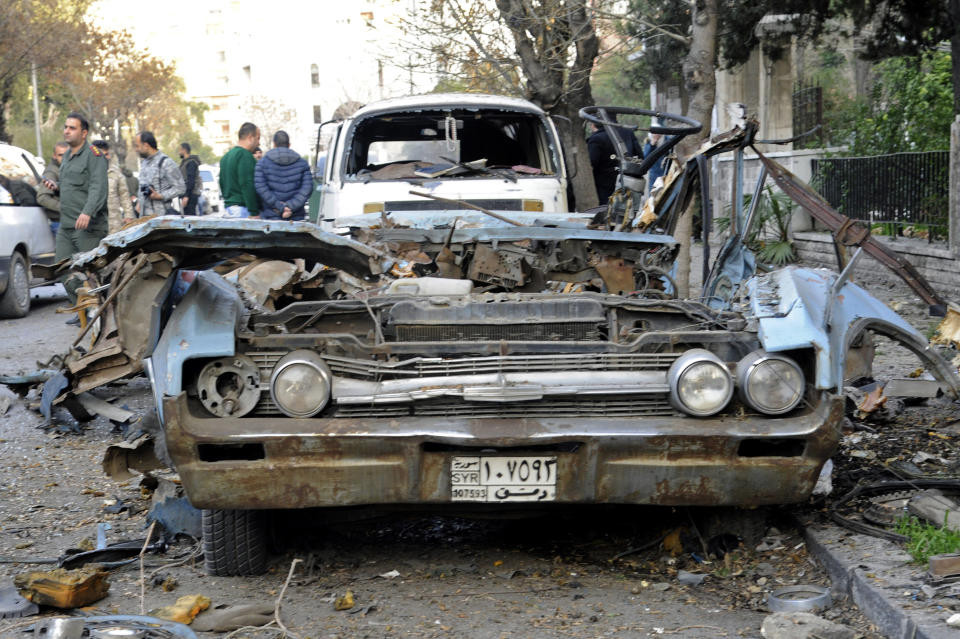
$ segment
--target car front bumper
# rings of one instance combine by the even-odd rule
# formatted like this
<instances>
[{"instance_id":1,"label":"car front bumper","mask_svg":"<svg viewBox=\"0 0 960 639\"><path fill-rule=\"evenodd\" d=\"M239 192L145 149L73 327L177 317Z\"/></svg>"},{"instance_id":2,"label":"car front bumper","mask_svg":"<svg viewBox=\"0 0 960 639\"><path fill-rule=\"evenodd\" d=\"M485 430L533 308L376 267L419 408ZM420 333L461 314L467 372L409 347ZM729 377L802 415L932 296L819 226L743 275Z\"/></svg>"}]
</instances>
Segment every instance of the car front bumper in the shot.
<instances>
[{"instance_id":1,"label":"car front bumper","mask_svg":"<svg viewBox=\"0 0 960 639\"><path fill-rule=\"evenodd\" d=\"M207 416L183 394L164 399L166 445L192 504L199 508L268 509L387 504L451 504L451 459L464 455L549 455L557 457L556 502L586 504L641 504L702 506L794 503L808 498L824 462L833 454L839 441L843 402L838 396L824 392L814 407L782 418L728 416L700 419L688 417L509 419L430 418L366 420L271 417L217 418Z\"/></svg>"}]
</instances>

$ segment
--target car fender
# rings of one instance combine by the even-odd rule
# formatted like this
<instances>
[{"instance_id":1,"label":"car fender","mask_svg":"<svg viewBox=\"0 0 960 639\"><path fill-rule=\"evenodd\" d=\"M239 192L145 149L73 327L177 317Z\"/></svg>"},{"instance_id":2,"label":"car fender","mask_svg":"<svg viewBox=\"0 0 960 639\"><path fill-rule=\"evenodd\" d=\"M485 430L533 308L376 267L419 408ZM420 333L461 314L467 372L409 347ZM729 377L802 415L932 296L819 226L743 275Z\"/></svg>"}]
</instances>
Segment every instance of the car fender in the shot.
<instances>
[{"instance_id":1,"label":"car fender","mask_svg":"<svg viewBox=\"0 0 960 639\"><path fill-rule=\"evenodd\" d=\"M177 395L183 388L183 364L192 359L235 355L235 336L243 317L244 309L240 296L234 286L212 271L198 272L194 283L172 313L152 354L145 362L157 404L158 410L162 410L162 400L164 396Z\"/></svg>"},{"instance_id":2,"label":"car fender","mask_svg":"<svg viewBox=\"0 0 960 639\"><path fill-rule=\"evenodd\" d=\"M757 321L758 338L768 352L813 348L816 358L816 388L842 390L847 352L856 339L867 329L886 336L914 352L953 397L960 397L960 379L952 368L929 344L926 338L897 314L858 285L847 281L834 291L838 274L828 270L792 266L751 278L746 284L750 316Z\"/></svg>"}]
</instances>

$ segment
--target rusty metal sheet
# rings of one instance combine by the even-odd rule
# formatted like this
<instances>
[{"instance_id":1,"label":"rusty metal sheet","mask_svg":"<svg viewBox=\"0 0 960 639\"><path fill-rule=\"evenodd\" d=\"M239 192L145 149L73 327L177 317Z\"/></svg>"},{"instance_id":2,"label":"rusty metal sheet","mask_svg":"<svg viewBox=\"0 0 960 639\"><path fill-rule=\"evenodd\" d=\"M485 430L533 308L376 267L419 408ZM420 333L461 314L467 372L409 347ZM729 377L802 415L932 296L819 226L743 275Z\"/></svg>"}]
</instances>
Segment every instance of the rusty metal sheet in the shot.
<instances>
[{"instance_id":1,"label":"rusty metal sheet","mask_svg":"<svg viewBox=\"0 0 960 639\"><path fill-rule=\"evenodd\" d=\"M613 294L625 294L635 290L636 287L632 265L625 263L624 259L603 256L595 267L607 288L607 292Z\"/></svg>"},{"instance_id":2,"label":"rusty metal sheet","mask_svg":"<svg viewBox=\"0 0 960 639\"><path fill-rule=\"evenodd\" d=\"M95 351L90 352L75 359L73 353L67 357L66 362L67 366L71 373L77 374L81 374L84 369L89 368L93 369L95 365L105 359L112 358L122 354L122 347L117 338L110 338L104 340L100 343Z\"/></svg>"}]
</instances>

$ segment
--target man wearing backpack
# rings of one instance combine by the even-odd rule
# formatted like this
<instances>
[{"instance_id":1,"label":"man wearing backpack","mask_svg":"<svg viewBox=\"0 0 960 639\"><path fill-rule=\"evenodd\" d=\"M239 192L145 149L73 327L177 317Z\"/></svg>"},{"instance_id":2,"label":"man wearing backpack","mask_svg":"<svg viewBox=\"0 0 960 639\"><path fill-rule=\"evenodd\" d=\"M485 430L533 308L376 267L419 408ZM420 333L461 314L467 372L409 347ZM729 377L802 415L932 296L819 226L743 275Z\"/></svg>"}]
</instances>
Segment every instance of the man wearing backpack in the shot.
<instances>
[{"instance_id":1,"label":"man wearing backpack","mask_svg":"<svg viewBox=\"0 0 960 639\"><path fill-rule=\"evenodd\" d=\"M199 173L200 159L195 155L191 154L191 144L184 142L179 146L178 153L181 159L180 169L185 185L185 194L181 199L183 215L196 215L199 197L202 191L202 179Z\"/></svg>"}]
</instances>

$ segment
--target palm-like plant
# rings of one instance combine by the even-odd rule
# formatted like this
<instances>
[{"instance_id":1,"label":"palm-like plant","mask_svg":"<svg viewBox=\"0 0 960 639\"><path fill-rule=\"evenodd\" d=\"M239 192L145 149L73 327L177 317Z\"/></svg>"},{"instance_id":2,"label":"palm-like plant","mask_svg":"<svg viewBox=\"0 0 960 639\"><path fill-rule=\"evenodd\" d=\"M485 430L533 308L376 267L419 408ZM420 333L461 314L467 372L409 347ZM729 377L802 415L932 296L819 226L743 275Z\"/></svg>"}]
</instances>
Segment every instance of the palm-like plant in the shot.
<instances>
[{"instance_id":1,"label":"palm-like plant","mask_svg":"<svg viewBox=\"0 0 960 639\"><path fill-rule=\"evenodd\" d=\"M786 194L779 192L774 193L770 187L765 187L752 224L744 242L756 255L760 262L779 266L796 260L795 250L789 236L790 219L795 205ZM726 217L717 217L715 221L718 232L722 232L730 228L732 205L728 204L725 207ZM749 209L752 194L747 194L745 198L744 206L745 210Z\"/></svg>"}]
</instances>

